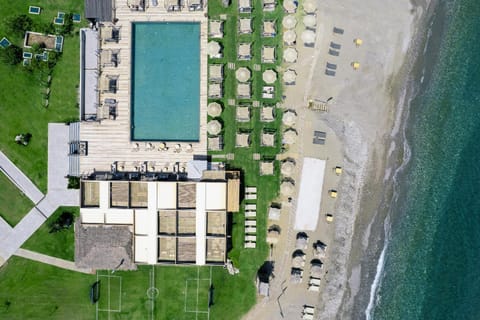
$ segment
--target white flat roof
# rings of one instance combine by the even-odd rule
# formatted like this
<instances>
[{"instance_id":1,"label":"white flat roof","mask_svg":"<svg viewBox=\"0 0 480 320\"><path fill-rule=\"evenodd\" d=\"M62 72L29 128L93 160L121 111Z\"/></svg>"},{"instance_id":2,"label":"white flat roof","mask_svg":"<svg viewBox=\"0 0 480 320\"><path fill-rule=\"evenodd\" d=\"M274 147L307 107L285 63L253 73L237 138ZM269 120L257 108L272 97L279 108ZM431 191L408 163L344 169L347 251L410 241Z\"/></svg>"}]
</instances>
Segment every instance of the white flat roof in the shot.
<instances>
[{"instance_id":1,"label":"white flat roof","mask_svg":"<svg viewBox=\"0 0 480 320\"><path fill-rule=\"evenodd\" d=\"M80 213L82 223L93 224L103 224L105 219L103 210L98 208L81 208Z\"/></svg>"},{"instance_id":2,"label":"white flat roof","mask_svg":"<svg viewBox=\"0 0 480 320\"><path fill-rule=\"evenodd\" d=\"M151 241L149 241L148 236L135 236L134 243L135 241L135 262L146 263L148 263L149 257L153 248L150 248L149 243L150 245Z\"/></svg>"},{"instance_id":3,"label":"white flat roof","mask_svg":"<svg viewBox=\"0 0 480 320\"><path fill-rule=\"evenodd\" d=\"M217 182L219 183L211 182L205 183L206 187L206 202L205 206L206 210L226 210L226 190L227 184L224 182Z\"/></svg>"},{"instance_id":4,"label":"white flat roof","mask_svg":"<svg viewBox=\"0 0 480 320\"><path fill-rule=\"evenodd\" d=\"M196 265L204 265L206 261L206 211L205 209L206 201L205 201L208 196L207 189L208 184L204 183L198 183L196 190Z\"/></svg>"},{"instance_id":5,"label":"white flat roof","mask_svg":"<svg viewBox=\"0 0 480 320\"><path fill-rule=\"evenodd\" d=\"M326 162L327 161L313 158L304 158L302 172L300 182L300 188L298 196L298 204L296 210L295 224L294 229L297 230L311 231L315 230L317 226L319 213L320 209L324 176Z\"/></svg>"},{"instance_id":6,"label":"white flat roof","mask_svg":"<svg viewBox=\"0 0 480 320\"><path fill-rule=\"evenodd\" d=\"M135 210L135 218L134 229L135 235L148 235L150 229L149 227L148 210Z\"/></svg>"},{"instance_id":7,"label":"white flat roof","mask_svg":"<svg viewBox=\"0 0 480 320\"><path fill-rule=\"evenodd\" d=\"M133 216L133 210L129 209L111 209L107 211L106 210L105 219L105 223L110 224L133 224L134 221Z\"/></svg>"},{"instance_id":8,"label":"white flat roof","mask_svg":"<svg viewBox=\"0 0 480 320\"><path fill-rule=\"evenodd\" d=\"M160 209L176 209L177 203L177 182L158 182L157 187L158 187L157 194L157 200L158 202L157 207Z\"/></svg>"}]
</instances>

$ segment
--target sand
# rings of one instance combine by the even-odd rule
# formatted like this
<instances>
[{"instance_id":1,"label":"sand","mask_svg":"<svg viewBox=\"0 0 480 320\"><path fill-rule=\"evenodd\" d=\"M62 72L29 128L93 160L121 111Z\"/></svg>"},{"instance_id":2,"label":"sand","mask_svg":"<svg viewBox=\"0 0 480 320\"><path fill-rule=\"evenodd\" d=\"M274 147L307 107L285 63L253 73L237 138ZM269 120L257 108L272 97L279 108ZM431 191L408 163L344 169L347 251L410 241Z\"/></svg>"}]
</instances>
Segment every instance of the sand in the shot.
<instances>
[{"instance_id":1,"label":"sand","mask_svg":"<svg viewBox=\"0 0 480 320\"><path fill-rule=\"evenodd\" d=\"M369 230L354 230L355 220L361 220L364 213L360 207L362 196L368 200L369 192L378 188L364 184L365 181L382 181L390 134L395 120L400 89L405 74L404 63L417 25L424 12L421 6L412 6L409 0L368 0L360 2L352 0L324 0L317 3L317 17L316 40L314 47L305 47L299 37L295 46L299 53L298 61L293 64L286 64L283 69L294 68L298 74L295 86L286 86L284 109L294 109L298 115L295 127L299 134L298 143L291 146L282 158L294 158L298 166L293 178L296 184L297 192L290 203L284 198L276 199L283 204L281 221L269 223L281 226L281 238L274 248L272 257L275 262L275 277L271 283L269 298L259 297L259 303L243 318L248 319L300 319L304 304L316 306L316 318L329 319L350 317L342 304L347 290L350 297L358 291L359 271L348 266L353 233ZM322 202L317 230L308 233L310 240L306 255L306 261L302 283L296 284L290 282L291 256L294 250L296 231L292 230L302 162L303 157L314 157L326 160L326 170L322 196ZM320 240L328 245L327 256L323 261L325 265L319 293L307 291L310 268L310 262L313 258L312 242ZM308 100L327 101L328 112L311 111L306 108ZM327 136L325 145L312 145L313 130L325 131ZM329 55L330 42L341 45L338 56ZM325 72L327 62L336 65L335 76L327 76ZM338 195L337 199L329 198L328 189L337 189ZM343 167L343 175L337 176L332 169L338 165ZM306 28L300 22L295 29L298 37ZM325 219L326 212L334 215L334 223L327 223ZM298 21L302 21L304 15L301 5L296 15ZM345 32L341 35L332 32L334 27L342 28ZM360 37L364 43L358 48L353 41ZM352 68L351 62L357 62L361 65L357 71ZM378 201L378 196L372 196L371 201Z\"/></svg>"}]
</instances>

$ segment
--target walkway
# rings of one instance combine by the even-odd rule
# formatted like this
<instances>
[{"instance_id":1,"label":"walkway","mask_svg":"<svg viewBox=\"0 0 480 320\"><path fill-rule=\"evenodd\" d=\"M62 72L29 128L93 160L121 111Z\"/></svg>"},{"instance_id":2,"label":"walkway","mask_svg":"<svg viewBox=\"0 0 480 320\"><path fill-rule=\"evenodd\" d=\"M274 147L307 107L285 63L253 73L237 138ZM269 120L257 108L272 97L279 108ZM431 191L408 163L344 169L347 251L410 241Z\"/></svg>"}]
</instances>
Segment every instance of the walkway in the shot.
<instances>
[{"instance_id":1,"label":"walkway","mask_svg":"<svg viewBox=\"0 0 480 320\"><path fill-rule=\"evenodd\" d=\"M96 272L91 269L87 269L77 268L74 263L74 262L46 255L31 251L19 248L15 253L15 255L21 257L35 261L51 265L60 268L82 273L89 274L93 274Z\"/></svg>"},{"instance_id":2,"label":"walkway","mask_svg":"<svg viewBox=\"0 0 480 320\"><path fill-rule=\"evenodd\" d=\"M79 191L75 190L67 189L68 181L66 177L68 174L68 125L55 123L48 124L48 192L46 196L42 194L34 184L0 151L0 168L5 174L26 196L30 198L35 205L21 221L14 228L10 227L0 216L0 267L7 261L60 206L79 206Z\"/></svg>"}]
</instances>

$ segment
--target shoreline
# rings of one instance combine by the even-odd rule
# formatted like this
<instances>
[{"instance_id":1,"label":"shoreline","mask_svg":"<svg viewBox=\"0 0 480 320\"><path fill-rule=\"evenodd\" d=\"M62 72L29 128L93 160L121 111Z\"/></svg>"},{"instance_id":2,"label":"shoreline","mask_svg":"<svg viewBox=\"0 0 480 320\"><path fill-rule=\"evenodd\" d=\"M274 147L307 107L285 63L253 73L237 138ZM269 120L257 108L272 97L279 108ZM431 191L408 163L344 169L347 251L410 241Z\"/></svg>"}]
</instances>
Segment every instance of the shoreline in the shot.
<instances>
[{"instance_id":1,"label":"shoreline","mask_svg":"<svg viewBox=\"0 0 480 320\"><path fill-rule=\"evenodd\" d=\"M347 318L352 317L355 296L360 290L360 280L361 270L354 270L354 261L362 259L362 253L352 246L352 241L366 230L370 231L369 222L372 214L381 202L386 159L392 147L384 142L392 140L391 134L398 115L399 91L407 76L404 67L411 45L424 12L421 5L415 7L409 2L371 0L359 8L353 0L340 4L332 0L326 0L318 5L317 12L316 42L314 48L303 47L299 36L304 28L301 24L303 13L301 5L295 15L300 23L296 27L299 58L293 66L297 72L297 85L286 87L284 109L294 108L298 115L296 129L299 135L297 145L293 145L284 156L293 158L300 162L303 157L314 157L327 160L327 168L336 165L343 166L343 174L338 178L326 173L322 192L324 196L329 188L337 188L339 196L334 200L326 196L322 197L321 216L328 212L334 214L334 224L326 224L322 218L315 232L308 232L312 242L319 239L328 245L328 254L324 261L324 272L319 293L307 291L309 272L305 271L303 284L290 284L290 257L296 232L291 229L294 220L296 192L292 205L283 207L281 224L289 226L287 235L282 236L274 251L275 277L271 284L270 297L260 299L251 311L243 319L278 319L298 317L301 313L301 306L312 301L322 319ZM317 113L306 108L308 99L326 100L334 96L327 113ZM320 148L312 145L311 130L323 130L328 134L326 144ZM332 42L341 44L340 55L334 58L327 53ZM325 66L327 62L337 64L336 76L325 76ZM331 32L334 27L344 28L345 34L339 35ZM360 69L355 71L350 64L355 61L360 62ZM357 37L363 40L362 46L355 46L354 41ZM299 181L301 168L297 168L294 181ZM361 243L367 241L360 236Z\"/></svg>"}]
</instances>

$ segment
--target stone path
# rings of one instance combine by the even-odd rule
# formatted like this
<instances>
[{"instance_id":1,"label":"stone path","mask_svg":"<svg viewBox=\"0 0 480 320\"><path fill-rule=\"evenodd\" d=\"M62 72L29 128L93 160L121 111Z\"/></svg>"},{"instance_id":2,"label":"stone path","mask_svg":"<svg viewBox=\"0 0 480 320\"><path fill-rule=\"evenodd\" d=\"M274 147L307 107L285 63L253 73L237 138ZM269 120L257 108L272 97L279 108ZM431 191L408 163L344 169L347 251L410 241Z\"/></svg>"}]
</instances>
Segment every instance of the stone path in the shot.
<instances>
[{"instance_id":1,"label":"stone path","mask_svg":"<svg viewBox=\"0 0 480 320\"><path fill-rule=\"evenodd\" d=\"M77 268L74 263L74 262L54 257L27 250L19 248L14 254L17 256L21 257L35 261L51 265L60 268L82 273L89 274L94 274L95 272L94 270L90 269Z\"/></svg>"},{"instance_id":2,"label":"stone path","mask_svg":"<svg viewBox=\"0 0 480 320\"><path fill-rule=\"evenodd\" d=\"M0 216L0 266L10 258L56 210L60 206L79 206L79 191L75 190L67 189L68 181L66 177L68 173L68 126L64 124L51 123L48 127L48 191L47 195L42 194L29 178L10 161L6 155L0 151L0 169L35 205L21 221L14 228L10 227Z\"/></svg>"}]
</instances>

